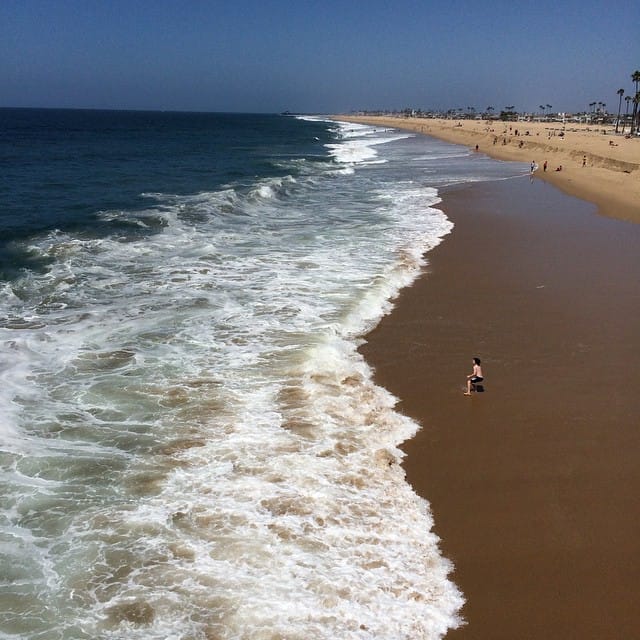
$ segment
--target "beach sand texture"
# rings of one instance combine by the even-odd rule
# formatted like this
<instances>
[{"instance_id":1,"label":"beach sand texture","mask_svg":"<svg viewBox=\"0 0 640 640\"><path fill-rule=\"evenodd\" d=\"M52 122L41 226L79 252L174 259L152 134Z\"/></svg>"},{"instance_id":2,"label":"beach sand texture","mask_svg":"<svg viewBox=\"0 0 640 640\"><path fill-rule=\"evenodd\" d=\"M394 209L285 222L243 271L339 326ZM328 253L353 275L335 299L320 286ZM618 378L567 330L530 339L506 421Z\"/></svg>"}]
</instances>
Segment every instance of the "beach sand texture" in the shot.
<instances>
[{"instance_id":1,"label":"beach sand texture","mask_svg":"<svg viewBox=\"0 0 640 640\"><path fill-rule=\"evenodd\" d=\"M451 235L429 255L426 273L399 297L394 311L370 334L362 352L375 369L377 381L400 398L399 410L419 420L423 429L405 445L407 478L418 493L430 501L443 552L456 566L452 577L468 600L461 613L468 624L446 636L452 640L568 640L626 640L637 636L640 620L636 603L640 570L640 396L637 389L640 378L640 225L599 216L594 206L565 195L546 182L524 178L455 188L444 193L442 207L456 225ZM475 355L482 357L486 392L467 398L462 392Z\"/></svg>"},{"instance_id":2,"label":"beach sand texture","mask_svg":"<svg viewBox=\"0 0 640 640\"><path fill-rule=\"evenodd\" d=\"M349 115L339 119L388 127L407 129L473 148L478 145L479 151L497 159L537 163L539 167L535 175L552 183L568 194L580 197L596 204L602 214L640 223L640 137L628 138L622 135L615 135L615 127L553 122L514 122L366 116L361 117ZM546 160L548 166L546 172L542 169ZM563 171L555 171L561 165Z\"/></svg>"}]
</instances>

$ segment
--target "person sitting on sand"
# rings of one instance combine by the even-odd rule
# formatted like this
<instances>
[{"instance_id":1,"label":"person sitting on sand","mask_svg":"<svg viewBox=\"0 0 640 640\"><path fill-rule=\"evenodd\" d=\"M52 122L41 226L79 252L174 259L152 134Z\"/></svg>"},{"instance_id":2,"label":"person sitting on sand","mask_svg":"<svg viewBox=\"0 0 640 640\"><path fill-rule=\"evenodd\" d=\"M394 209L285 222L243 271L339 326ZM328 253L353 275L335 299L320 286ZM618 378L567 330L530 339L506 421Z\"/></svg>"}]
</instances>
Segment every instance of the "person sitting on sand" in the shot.
<instances>
[{"instance_id":1,"label":"person sitting on sand","mask_svg":"<svg viewBox=\"0 0 640 640\"><path fill-rule=\"evenodd\" d=\"M477 357L473 357L473 369L471 374L467 376L467 391L463 394L469 396L471 395L471 388L472 384L482 383L483 379L483 375L481 367L481 360Z\"/></svg>"}]
</instances>

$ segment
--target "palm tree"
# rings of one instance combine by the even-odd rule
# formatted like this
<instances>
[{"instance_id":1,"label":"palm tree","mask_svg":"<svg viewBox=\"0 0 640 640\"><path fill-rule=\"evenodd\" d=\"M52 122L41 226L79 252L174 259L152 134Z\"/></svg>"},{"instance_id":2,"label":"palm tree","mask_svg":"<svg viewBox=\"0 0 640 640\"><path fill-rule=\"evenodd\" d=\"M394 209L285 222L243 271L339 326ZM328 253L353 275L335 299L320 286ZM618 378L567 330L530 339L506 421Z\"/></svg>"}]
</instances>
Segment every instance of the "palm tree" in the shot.
<instances>
[{"instance_id":1,"label":"palm tree","mask_svg":"<svg viewBox=\"0 0 640 640\"><path fill-rule=\"evenodd\" d=\"M542 111L542 114L544 120L545 112L545 106L543 105L539 105L539 107Z\"/></svg>"},{"instance_id":2,"label":"palm tree","mask_svg":"<svg viewBox=\"0 0 640 640\"><path fill-rule=\"evenodd\" d=\"M620 133L624 134L625 126L628 119L629 110L629 106L632 99L630 95L627 95L625 98L626 107L625 110L625 117L623 121L622 132Z\"/></svg>"},{"instance_id":3,"label":"palm tree","mask_svg":"<svg viewBox=\"0 0 640 640\"><path fill-rule=\"evenodd\" d=\"M619 107L617 117L615 132L618 133L618 127L619 125L621 108L622 98L624 94L624 90L625 89L621 88L617 91L617 95L619 96Z\"/></svg>"},{"instance_id":4,"label":"palm tree","mask_svg":"<svg viewBox=\"0 0 640 640\"><path fill-rule=\"evenodd\" d=\"M636 119L638 114L638 95L640 80L640 70L636 70L631 76L632 81L635 83L635 96L633 100L634 104L633 112L631 122L631 133L632 135L637 127Z\"/></svg>"}]
</instances>

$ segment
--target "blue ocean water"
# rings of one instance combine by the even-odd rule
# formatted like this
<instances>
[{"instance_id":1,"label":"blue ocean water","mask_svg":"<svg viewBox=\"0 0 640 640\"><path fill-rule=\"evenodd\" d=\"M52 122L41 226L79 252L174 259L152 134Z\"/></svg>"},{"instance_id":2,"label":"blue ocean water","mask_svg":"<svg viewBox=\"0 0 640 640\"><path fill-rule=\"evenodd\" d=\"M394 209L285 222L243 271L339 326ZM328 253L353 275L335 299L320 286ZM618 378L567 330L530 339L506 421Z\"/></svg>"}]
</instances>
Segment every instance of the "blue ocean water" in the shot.
<instances>
[{"instance_id":1,"label":"blue ocean water","mask_svg":"<svg viewBox=\"0 0 640 640\"><path fill-rule=\"evenodd\" d=\"M442 187L471 181L502 179L526 173L526 167L495 162L461 148L409 133L302 116L2 109L0 113L0 377L0 637L25 639L440 638L456 622L463 598L449 578L450 564L439 552L428 506L404 480L399 445L420 427L394 410L396 399L373 383L370 369L356 350L366 334L392 306L394 296L418 276L430 251L453 227L437 206Z\"/></svg>"}]
</instances>

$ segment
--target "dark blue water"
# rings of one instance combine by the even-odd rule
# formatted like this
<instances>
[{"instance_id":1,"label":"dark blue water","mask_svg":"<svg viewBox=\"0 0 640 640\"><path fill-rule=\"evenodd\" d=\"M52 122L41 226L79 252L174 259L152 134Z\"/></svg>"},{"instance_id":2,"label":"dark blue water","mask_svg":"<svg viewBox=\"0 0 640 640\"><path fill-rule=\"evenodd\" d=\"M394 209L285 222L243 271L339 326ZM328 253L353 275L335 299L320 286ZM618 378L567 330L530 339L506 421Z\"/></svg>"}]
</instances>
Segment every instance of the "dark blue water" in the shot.
<instances>
[{"instance_id":1,"label":"dark blue water","mask_svg":"<svg viewBox=\"0 0 640 640\"><path fill-rule=\"evenodd\" d=\"M5 279L22 266L42 267L11 243L46 230L57 229L101 236L131 230L119 222L101 220L97 214L103 210L143 208L146 204L143 193L161 192L181 195L216 190L226 184L249 186L259 176L263 178L291 174L292 167L277 162L297 157L326 162L328 154L322 145L331 139L326 124L275 115L34 109L0 109L0 268Z\"/></svg>"}]
</instances>

